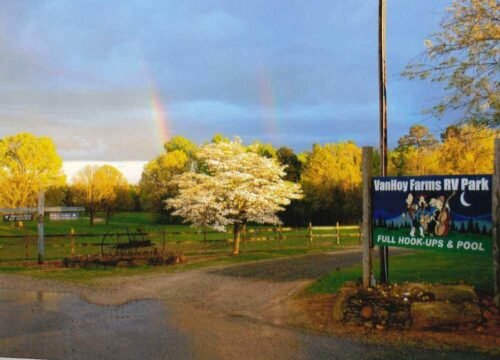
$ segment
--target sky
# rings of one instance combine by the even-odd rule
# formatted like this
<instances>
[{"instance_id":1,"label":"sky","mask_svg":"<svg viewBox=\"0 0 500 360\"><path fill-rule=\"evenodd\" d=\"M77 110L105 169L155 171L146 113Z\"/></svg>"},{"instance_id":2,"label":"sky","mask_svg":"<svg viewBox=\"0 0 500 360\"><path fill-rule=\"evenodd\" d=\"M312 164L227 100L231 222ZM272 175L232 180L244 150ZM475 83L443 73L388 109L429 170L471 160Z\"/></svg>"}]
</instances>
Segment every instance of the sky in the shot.
<instances>
[{"instance_id":1,"label":"sky","mask_svg":"<svg viewBox=\"0 0 500 360\"><path fill-rule=\"evenodd\" d=\"M64 161L118 161L130 164L150 160L161 152L163 142L175 135L183 135L198 143L208 141L217 132L230 137L238 135L246 142L257 140L279 146L287 145L298 152L311 149L312 144L352 140L361 145L378 146L378 85L377 32L378 0L246 1L158 1L136 0L128 1L0 0L0 137L24 131L52 137ZM387 57L389 142L392 147L413 123L422 123L437 133L447 124L420 114L422 109L431 105L443 93L439 87L428 82L410 81L399 76L405 65L424 50L424 41L430 34L439 30L439 23L450 0L387 0Z\"/></svg>"}]
</instances>

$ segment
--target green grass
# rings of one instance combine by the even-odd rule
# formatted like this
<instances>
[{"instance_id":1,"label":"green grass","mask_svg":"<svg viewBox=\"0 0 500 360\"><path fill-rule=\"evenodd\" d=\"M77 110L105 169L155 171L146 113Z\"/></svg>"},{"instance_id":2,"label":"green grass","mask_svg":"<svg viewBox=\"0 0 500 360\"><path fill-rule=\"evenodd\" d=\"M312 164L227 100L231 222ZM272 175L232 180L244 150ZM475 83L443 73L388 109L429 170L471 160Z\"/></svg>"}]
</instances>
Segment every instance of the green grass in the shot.
<instances>
[{"instance_id":1,"label":"green grass","mask_svg":"<svg viewBox=\"0 0 500 360\"><path fill-rule=\"evenodd\" d=\"M264 252L260 253L242 253L238 256L225 255L212 258L197 262L187 263L170 266L159 266L155 267L146 265L127 268L104 267L84 268L56 268L58 269L16 266L0 266L0 273L23 275L37 278L72 282L77 283L89 284L98 279L114 277L155 274L163 274L187 271L212 266L228 265L256 261L267 260L301 254L301 252L288 251L284 251L279 253Z\"/></svg>"},{"instance_id":2,"label":"green grass","mask_svg":"<svg viewBox=\"0 0 500 360\"><path fill-rule=\"evenodd\" d=\"M188 255L194 255L202 253L223 255L229 252L232 244L224 241L232 238L231 228L225 233L210 231L206 236L206 240L215 240L207 243L203 243L204 235L202 229L196 229L186 225L163 225L154 223L154 215L142 212L118 213L113 216L109 225L99 222L90 227L87 219L68 221L53 221L47 220L45 224L45 233L62 235L58 237L45 237L45 259L50 260L62 259L71 255L71 239L69 235L72 228L77 236L75 238L75 255L97 255L101 253L102 234L109 233L114 236L105 238L106 243L127 242L128 238L122 235L118 240L116 232L124 233L127 229L132 232L139 228L148 232L156 248L162 249L165 242L165 249ZM248 241L242 244L242 252L251 253L267 252L271 254L280 253L289 255L310 251L307 229L300 229L289 232L283 232L283 240L281 245L278 240L278 233L270 226L249 226L247 234ZM37 260L37 231L35 222L26 222L23 229L16 228L11 224L6 223L0 224L0 263L6 261ZM347 245L358 245L358 237L343 237L340 246L336 244L335 236L314 238L313 251L335 250ZM314 234L333 234L332 230L316 229ZM26 239L22 238L10 239L1 235L28 235ZM341 234L352 233L357 231L340 228ZM112 250L104 248L106 253ZM167 232L165 239L162 232ZM86 234L91 236L79 237Z\"/></svg>"},{"instance_id":3,"label":"green grass","mask_svg":"<svg viewBox=\"0 0 500 360\"><path fill-rule=\"evenodd\" d=\"M462 282L472 285L477 289L488 292L492 292L493 282L493 263L492 256L449 253L442 253L431 251L424 251L416 253L390 257L389 268L390 283L415 282L421 282L451 284ZM361 278L362 274L361 266L359 265L333 272L319 279L307 289L307 293L335 293L347 281L356 281ZM379 268L379 262L374 260L374 267L376 278L378 278Z\"/></svg>"}]
</instances>

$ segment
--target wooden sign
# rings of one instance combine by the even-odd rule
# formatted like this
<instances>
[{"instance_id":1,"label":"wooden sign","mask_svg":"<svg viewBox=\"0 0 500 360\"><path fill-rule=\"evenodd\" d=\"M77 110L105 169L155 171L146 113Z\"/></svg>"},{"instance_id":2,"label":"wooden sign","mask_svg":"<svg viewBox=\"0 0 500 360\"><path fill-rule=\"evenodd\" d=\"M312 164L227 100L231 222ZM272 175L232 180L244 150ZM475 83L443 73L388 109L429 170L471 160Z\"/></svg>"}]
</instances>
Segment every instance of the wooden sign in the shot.
<instances>
[{"instance_id":1,"label":"wooden sign","mask_svg":"<svg viewBox=\"0 0 500 360\"><path fill-rule=\"evenodd\" d=\"M372 187L373 205L372 213L373 235L373 243L380 246L389 246L470 253L478 253L491 254L492 248L492 175L463 175L451 176L373 177Z\"/></svg>"}]
</instances>

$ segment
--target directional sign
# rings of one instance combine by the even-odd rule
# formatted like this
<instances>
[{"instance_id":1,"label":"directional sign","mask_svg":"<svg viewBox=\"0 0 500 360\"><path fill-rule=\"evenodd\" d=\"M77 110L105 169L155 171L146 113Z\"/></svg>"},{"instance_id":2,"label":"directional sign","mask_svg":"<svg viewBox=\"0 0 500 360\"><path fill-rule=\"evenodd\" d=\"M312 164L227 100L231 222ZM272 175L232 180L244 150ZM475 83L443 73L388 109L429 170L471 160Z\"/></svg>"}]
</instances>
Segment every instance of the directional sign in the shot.
<instances>
[{"instance_id":1,"label":"directional sign","mask_svg":"<svg viewBox=\"0 0 500 360\"><path fill-rule=\"evenodd\" d=\"M11 214L4 214L3 217L3 222L16 222L33 221L33 214L31 213L15 213Z\"/></svg>"},{"instance_id":2,"label":"directional sign","mask_svg":"<svg viewBox=\"0 0 500 360\"><path fill-rule=\"evenodd\" d=\"M49 219L53 221L57 221L74 220L78 220L79 218L79 213L75 212L51 212L49 216Z\"/></svg>"}]
</instances>

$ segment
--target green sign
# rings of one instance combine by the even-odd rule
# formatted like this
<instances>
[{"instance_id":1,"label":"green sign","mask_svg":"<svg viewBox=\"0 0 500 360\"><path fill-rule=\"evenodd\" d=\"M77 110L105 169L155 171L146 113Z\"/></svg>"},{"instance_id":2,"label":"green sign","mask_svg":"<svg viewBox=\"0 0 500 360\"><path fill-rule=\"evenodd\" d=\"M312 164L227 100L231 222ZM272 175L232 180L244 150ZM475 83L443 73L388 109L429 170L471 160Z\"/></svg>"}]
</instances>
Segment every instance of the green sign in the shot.
<instances>
[{"instance_id":1,"label":"green sign","mask_svg":"<svg viewBox=\"0 0 500 360\"><path fill-rule=\"evenodd\" d=\"M492 248L492 207L491 203L492 195L492 180L491 175L464 175L462 176L429 176L407 177L375 177L372 182L372 209L373 244L381 246L390 246L430 250L491 254Z\"/></svg>"}]
</instances>

